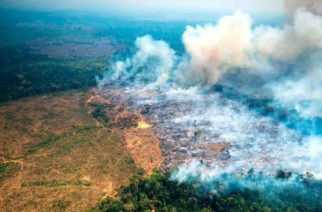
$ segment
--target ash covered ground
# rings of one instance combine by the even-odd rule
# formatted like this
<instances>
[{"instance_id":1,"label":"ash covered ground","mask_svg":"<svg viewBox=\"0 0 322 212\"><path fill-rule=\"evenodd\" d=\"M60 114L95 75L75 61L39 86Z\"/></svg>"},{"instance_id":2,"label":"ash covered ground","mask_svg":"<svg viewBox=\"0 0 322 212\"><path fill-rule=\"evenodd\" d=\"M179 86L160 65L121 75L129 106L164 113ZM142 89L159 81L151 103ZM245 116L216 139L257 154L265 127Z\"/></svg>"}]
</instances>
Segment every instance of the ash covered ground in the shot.
<instances>
[{"instance_id":1,"label":"ash covered ground","mask_svg":"<svg viewBox=\"0 0 322 212\"><path fill-rule=\"evenodd\" d=\"M102 88L101 93L104 97L119 102L124 102L130 110L142 113L152 125L155 132L160 141L162 151L165 159L162 168L167 171L180 167L191 174L195 171L203 173L205 178L215 175L226 173L237 175L245 175L251 171L274 177L279 169L299 173L313 172L318 173L320 167L314 163L314 155L311 155L310 146L306 146L306 139L300 132L286 127L268 116L264 116L253 111L239 102L227 98L217 92L210 93L196 87L186 89L170 86L166 89L160 89L150 90L141 85L122 86L117 83L112 83Z\"/></svg>"},{"instance_id":2,"label":"ash covered ground","mask_svg":"<svg viewBox=\"0 0 322 212\"><path fill-rule=\"evenodd\" d=\"M163 167L166 171L175 169L173 177L181 182L195 177L203 181L209 181L225 174L244 176L249 174L273 176L280 170L298 175L312 175L318 179L322 179L322 100L321 96L322 86L322 17L320 12L304 4L289 12L288 20L277 25L253 25L254 21L249 14L239 12L222 17L214 24L187 26L181 37L185 52L181 54L170 46L169 42L162 40L155 40L150 34L135 39L135 51L122 60L116 61L103 78L98 80L98 84L105 96L116 101L124 101L131 110L143 113L148 121L152 123L156 134L161 142L161 146L165 159Z\"/></svg>"}]
</instances>

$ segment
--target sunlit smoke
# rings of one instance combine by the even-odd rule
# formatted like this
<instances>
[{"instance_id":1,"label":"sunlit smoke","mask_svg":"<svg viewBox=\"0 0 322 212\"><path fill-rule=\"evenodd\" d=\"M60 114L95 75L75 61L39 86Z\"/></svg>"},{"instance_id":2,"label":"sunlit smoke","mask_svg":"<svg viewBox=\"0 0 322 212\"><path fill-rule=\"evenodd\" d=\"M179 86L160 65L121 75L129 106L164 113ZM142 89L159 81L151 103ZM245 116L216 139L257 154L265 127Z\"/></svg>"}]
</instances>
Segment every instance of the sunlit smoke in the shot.
<instances>
[{"instance_id":1,"label":"sunlit smoke","mask_svg":"<svg viewBox=\"0 0 322 212\"><path fill-rule=\"evenodd\" d=\"M149 36L139 37L136 42L137 53L124 61L119 61L114 64L108 76L99 82L100 87L112 80L122 80L130 84L129 94L137 103L136 107L146 104L163 105L165 111L169 110L169 114L161 114L168 119L156 124L172 133L174 127L185 129L189 138L192 130L203 133L201 144L216 144L220 142L231 144L229 162L214 160L203 162L204 156L192 157L195 153L191 149L197 148L196 153L204 151L197 144L191 143L189 156L172 176L181 182L195 177L202 181L211 181L226 173L234 175L244 174L253 169L256 174L265 174L273 177L279 169L301 174L310 172L317 178L322 179L322 142L321 133L322 114L322 20L319 1L285 1L291 18L282 26L270 26L266 25L254 26L250 15L240 12L221 18L217 24L210 24L203 26L187 26L182 38L186 53L179 58L165 41L158 41ZM267 113L273 113L275 109L277 116L263 116L237 100L231 99L224 95L220 96L211 92L212 87L218 85L229 86L241 95L255 95L264 93L271 101L270 105L264 105ZM151 94L146 97L142 96L142 90L150 90ZM285 114L294 114L291 118L283 122ZM176 112L172 111L171 104L179 105ZM156 119L161 115L157 113L151 118ZM171 114L178 115L174 118Z\"/></svg>"},{"instance_id":2,"label":"sunlit smoke","mask_svg":"<svg viewBox=\"0 0 322 212\"><path fill-rule=\"evenodd\" d=\"M135 79L140 81L151 82L156 86L164 84L168 80L170 71L174 68L175 58L175 52L169 46L166 42L162 41L158 41L154 40L151 36L147 35L139 38L138 37L135 43L137 50L133 57L128 58L124 61L117 61L113 66L113 71L112 76L106 78L99 82L99 86L105 85L106 81L110 79L115 80L131 80Z\"/></svg>"},{"instance_id":3,"label":"sunlit smoke","mask_svg":"<svg viewBox=\"0 0 322 212\"><path fill-rule=\"evenodd\" d=\"M282 27L262 26L252 27L252 20L249 15L239 12L231 16L222 17L217 25L211 25L192 27L188 26L183 36L183 41L189 58L187 64L184 68L189 71L190 78L194 79L200 79L200 82L206 84L215 84L219 82L223 75L230 70L241 69L245 71L253 71L260 75L264 65L270 64L275 69L280 68L273 65L277 62L285 62L294 61L304 54L308 54L322 48L322 18L309 12L302 8L295 11L293 22Z\"/></svg>"},{"instance_id":4,"label":"sunlit smoke","mask_svg":"<svg viewBox=\"0 0 322 212\"><path fill-rule=\"evenodd\" d=\"M249 15L239 12L231 16L222 17L217 25L198 26L194 27L188 26L183 35L183 42L189 58L185 69L189 70L189 78L193 81L199 80L199 82L206 84L213 84L220 80L221 76L227 72L230 67L237 67L244 68L251 66L251 61L249 55L253 50L253 46L251 41L253 36L251 29L252 21Z\"/></svg>"}]
</instances>

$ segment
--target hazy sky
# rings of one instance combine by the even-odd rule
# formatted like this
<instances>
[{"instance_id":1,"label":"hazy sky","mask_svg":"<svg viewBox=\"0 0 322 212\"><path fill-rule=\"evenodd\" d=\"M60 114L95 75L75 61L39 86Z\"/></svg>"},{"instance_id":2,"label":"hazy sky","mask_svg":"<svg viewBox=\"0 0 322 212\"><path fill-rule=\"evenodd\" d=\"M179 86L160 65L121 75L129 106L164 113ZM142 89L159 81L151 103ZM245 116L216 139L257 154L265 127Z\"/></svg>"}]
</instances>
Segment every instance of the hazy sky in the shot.
<instances>
[{"instance_id":1,"label":"hazy sky","mask_svg":"<svg viewBox=\"0 0 322 212\"><path fill-rule=\"evenodd\" d=\"M141 12L156 11L177 12L181 13L186 12L201 13L224 12L232 12L238 10L242 10L246 12L265 14L280 14L283 10L283 0L0 0L0 5L4 7L23 8L33 9L58 10L62 9L67 10L85 10L91 11L95 10L102 11L130 11Z\"/></svg>"}]
</instances>

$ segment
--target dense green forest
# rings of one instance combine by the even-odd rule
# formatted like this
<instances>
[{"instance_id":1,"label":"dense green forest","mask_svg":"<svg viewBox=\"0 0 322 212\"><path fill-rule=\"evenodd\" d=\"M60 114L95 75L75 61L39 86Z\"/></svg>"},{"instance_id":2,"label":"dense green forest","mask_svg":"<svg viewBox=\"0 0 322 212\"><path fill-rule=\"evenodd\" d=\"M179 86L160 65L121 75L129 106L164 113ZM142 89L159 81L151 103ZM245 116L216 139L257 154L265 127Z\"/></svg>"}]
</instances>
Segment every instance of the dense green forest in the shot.
<instances>
[{"instance_id":1,"label":"dense green forest","mask_svg":"<svg viewBox=\"0 0 322 212\"><path fill-rule=\"evenodd\" d=\"M50 59L44 56L34 54L28 49L22 46L18 46L14 47L2 47L0 51L0 102L6 101L28 96L43 94L48 92L52 92L73 89L86 89L96 85L95 77L100 76L106 71L107 61L96 59Z\"/></svg>"},{"instance_id":2,"label":"dense green forest","mask_svg":"<svg viewBox=\"0 0 322 212\"><path fill-rule=\"evenodd\" d=\"M244 188L235 188L228 192L223 193L211 191L197 182L181 183L171 180L171 174L162 174L155 172L152 176L147 178L137 175L133 178L128 186L122 188L117 199L106 199L96 208L92 211L186 211L255 211L319 211L322 207L321 190L322 186L321 182L317 182L306 178L300 188L296 186L290 186L275 192L273 196L271 193L274 188L270 188L266 191L260 190L252 190ZM287 180L283 175L282 179L279 172L275 178L282 181Z\"/></svg>"}]
</instances>

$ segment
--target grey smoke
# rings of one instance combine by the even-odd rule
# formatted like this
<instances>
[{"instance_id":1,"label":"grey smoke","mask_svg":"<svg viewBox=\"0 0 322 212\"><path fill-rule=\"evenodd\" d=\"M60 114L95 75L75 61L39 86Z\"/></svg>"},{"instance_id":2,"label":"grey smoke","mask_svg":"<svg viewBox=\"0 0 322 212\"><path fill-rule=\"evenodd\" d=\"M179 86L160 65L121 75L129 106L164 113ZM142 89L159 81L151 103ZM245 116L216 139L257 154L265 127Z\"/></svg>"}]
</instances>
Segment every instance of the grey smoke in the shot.
<instances>
[{"instance_id":1,"label":"grey smoke","mask_svg":"<svg viewBox=\"0 0 322 212\"><path fill-rule=\"evenodd\" d=\"M112 70L113 76L107 80L127 80L142 82L142 77L152 75L151 79L145 84L134 88L131 92L135 93L138 89L149 90L157 89L168 97L175 99L179 98L176 91L181 85L195 86L202 90L225 81L235 87L234 82L243 79L246 85L236 88L243 92L244 86L251 89L254 94L263 91L267 92L276 104L295 111L304 119L322 118L322 18L319 14L319 2L298 1L287 5L291 18L282 26L273 26L263 25L254 27L252 18L248 13L238 12L221 18L217 24L210 24L203 26L187 26L182 38L187 53L180 60L165 41L157 41L149 36L138 38L136 43L137 53L124 61L117 62ZM195 120L205 123L211 123L207 130L223 131L220 138L236 147L232 153L234 160L231 164L221 164L215 163L207 165L193 159L184 161L172 177L180 181L185 181L191 178L197 178L203 182L208 182L218 178L224 172L238 175L238 171L247 171L254 167L260 172L266 172L272 176L279 168L286 169L303 174L307 172L313 173L316 178L322 179L322 137L318 135L303 136L297 129L289 129L282 124L278 124L268 118L259 118L246 108L236 110L227 105L225 109L215 103L209 104L200 112L201 105L185 117L178 117L181 126L187 126L188 121ZM187 89L185 97L198 105L199 99ZM263 132L253 130L267 125L268 132ZM172 82L176 82L176 87L172 86ZM256 82L260 80L260 85Z\"/></svg>"}]
</instances>

